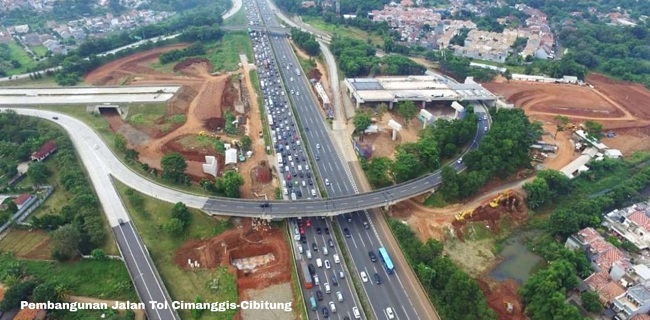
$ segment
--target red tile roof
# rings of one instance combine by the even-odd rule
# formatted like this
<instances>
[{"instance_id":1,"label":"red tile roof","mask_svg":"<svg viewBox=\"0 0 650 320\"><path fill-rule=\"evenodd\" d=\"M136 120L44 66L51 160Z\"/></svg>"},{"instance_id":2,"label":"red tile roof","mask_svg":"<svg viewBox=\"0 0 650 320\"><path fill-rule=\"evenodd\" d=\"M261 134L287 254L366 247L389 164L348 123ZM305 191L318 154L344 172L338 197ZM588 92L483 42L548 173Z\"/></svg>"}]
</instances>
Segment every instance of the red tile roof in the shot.
<instances>
[{"instance_id":1,"label":"red tile roof","mask_svg":"<svg viewBox=\"0 0 650 320\"><path fill-rule=\"evenodd\" d=\"M586 243L589 243L597 239L602 237L595 228L588 227L578 232L578 235L583 238Z\"/></svg>"},{"instance_id":2,"label":"red tile roof","mask_svg":"<svg viewBox=\"0 0 650 320\"><path fill-rule=\"evenodd\" d=\"M650 315L646 314L638 314L636 315L629 320L650 320Z\"/></svg>"},{"instance_id":3,"label":"red tile roof","mask_svg":"<svg viewBox=\"0 0 650 320\"><path fill-rule=\"evenodd\" d=\"M40 310L36 309L29 309L25 308L27 309L21 309L16 316L12 319L15 320L34 320L37 316Z\"/></svg>"},{"instance_id":4,"label":"red tile roof","mask_svg":"<svg viewBox=\"0 0 650 320\"><path fill-rule=\"evenodd\" d=\"M612 303L616 298L617 297L626 292L626 291L621 285L616 282L612 281L608 283L598 291L600 297L608 303Z\"/></svg>"},{"instance_id":5,"label":"red tile roof","mask_svg":"<svg viewBox=\"0 0 650 320\"><path fill-rule=\"evenodd\" d=\"M597 273L595 273L591 275L587 278L585 279L585 283L593 290L597 292L602 288L607 285L607 284L610 280L608 274L606 270L602 270Z\"/></svg>"},{"instance_id":6,"label":"red tile roof","mask_svg":"<svg viewBox=\"0 0 650 320\"><path fill-rule=\"evenodd\" d=\"M642 212L639 211L635 212L626 218L632 221L647 231L650 231L650 218L649 218Z\"/></svg>"},{"instance_id":7,"label":"red tile roof","mask_svg":"<svg viewBox=\"0 0 650 320\"><path fill-rule=\"evenodd\" d=\"M31 198L33 196L29 194L23 194L13 200L16 205L21 205Z\"/></svg>"},{"instance_id":8,"label":"red tile roof","mask_svg":"<svg viewBox=\"0 0 650 320\"><path fill-rule=\"evenodd\" d=\"M625 254L617 248L613 247L613 248L605 252L599 256L596 260L596 264L605 270L609 270L613 263L622 260L626 258Z\"/></svg>"},{"instance_id":9,"label":"red tile roof","mask_svg":"<svg viewBox=\"0 0 650 320\"><path fill-rule=\"evenodd\" d=\"M603 253L612 249L615 248L613 245L602 238L601 238L593 240L589 244L589 245L593 254L596 255Z\"/></svg>"},{"instance_id":10,"label":"red tile roof","mask_svg":"<svg viewBox=\"0 0 650 320\"><path fill-rule=\"evenodd\" d=\"M49 153L50 153L56 149L56 145L54 141L50 140L51 141L46 142L40 149L32 154L32 157L39 159L42 158Z\"/></svg>"}]
</instances>

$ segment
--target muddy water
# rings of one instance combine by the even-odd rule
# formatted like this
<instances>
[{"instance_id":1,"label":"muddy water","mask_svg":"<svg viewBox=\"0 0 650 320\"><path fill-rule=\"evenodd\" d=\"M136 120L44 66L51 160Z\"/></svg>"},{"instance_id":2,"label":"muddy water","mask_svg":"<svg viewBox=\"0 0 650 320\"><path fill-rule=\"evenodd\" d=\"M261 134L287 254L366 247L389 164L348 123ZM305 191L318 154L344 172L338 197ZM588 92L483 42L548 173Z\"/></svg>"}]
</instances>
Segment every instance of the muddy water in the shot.
<instances>
[{"instance_id":1,"label":"muddy water","mask_svg":"<svg viewBox=\"0 0 650 320\"><path fill-rule=\"evenodd\" d=\"M512 279L521 284L526 281L531 274L546 264L542 258L530 252L520 237L516 237L507 240L504 244L503 249L500 254L502 261L494 267L494 269L490 272L490 276L498 281L502 281L508 279Z\"/></svg>"}]
</instances>

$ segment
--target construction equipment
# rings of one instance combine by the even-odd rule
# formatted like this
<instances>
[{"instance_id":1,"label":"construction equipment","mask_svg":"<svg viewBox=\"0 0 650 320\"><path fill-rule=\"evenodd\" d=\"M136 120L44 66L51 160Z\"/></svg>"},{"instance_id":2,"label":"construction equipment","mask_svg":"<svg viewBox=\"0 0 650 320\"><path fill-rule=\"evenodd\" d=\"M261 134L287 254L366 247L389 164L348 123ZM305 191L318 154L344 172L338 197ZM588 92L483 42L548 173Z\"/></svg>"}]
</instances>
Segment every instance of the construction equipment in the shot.
<instances>
[{"instance_id":1,"label":"construction equipment","mask_svg":"<svg viewBox=\"0 0 650 320\"><path fill-rule=\"evenodd\" d=\"M511 314L513 313L514 309L514 308L513 304L505 301L503 302L505 307L506 307L506 311Z\"/></svg>"},{"instance_id":2,"label":"construction equipment","mask_svg":"<svg viewBox=\"0 0 650 320\"><path fill-rule=\"evenodd\" d=\"M454 218L458 221L463 221L468 218L471 218L475 210L476 209L470 209L457 214Z\"/></svg>"},{"instance_id":3,"label":"construction equipment","mask_svg":"<svg viewBox=\"0 0 650 320\"><path fill-rule=\"evenodd\" d=\"M205 136L206 134L206 132L204 131L200 131L199 134L199 136Z\"/></svg>"},{"instance_id":4,"label":"construction equipment","mask_svg":"<svg viewBox=\"0 0 650 320\"><path fill-rule=\"evenodd\" d=\"M572 123L568 123L565 127L565 129L567 129L571 131L573 131L577 130L577 129L576 125Z\"/></svg>"},{"instance_id":5,"label":"construction equipment","mask_svg":"<svg viewBox=\"0 0 650 320\"><path fill-rule=\"evenodd\" d=\"M511 192L511 190L508 190L508 191L500 193L489 203L490 207L495 208L499 206L500 202L503 198L507 198L510 196Z\"/></svg>"}]
</instances>

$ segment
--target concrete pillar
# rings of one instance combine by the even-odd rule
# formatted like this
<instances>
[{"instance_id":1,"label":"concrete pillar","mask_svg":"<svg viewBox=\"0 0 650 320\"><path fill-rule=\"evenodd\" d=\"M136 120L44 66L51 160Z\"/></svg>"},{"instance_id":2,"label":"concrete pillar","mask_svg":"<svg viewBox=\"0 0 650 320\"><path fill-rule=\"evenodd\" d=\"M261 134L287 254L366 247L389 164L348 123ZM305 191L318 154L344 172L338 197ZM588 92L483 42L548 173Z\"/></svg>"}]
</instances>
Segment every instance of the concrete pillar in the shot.
<instances>
[{"instance_id":1,"label":"concrete pillar","mask_svg":"<svg viewBox=\"0 0 650 320\"><path fill-rule=\"evenodd\" d=\"M359 109L360 105L359 100L356 100L356 109Z\"/></svg>"},{"instance_id":2,"label":"concrete pillar","mask_svg":"<svg viewBox=\"0 0 650 320\"><path fill-rule=\"evenodd\" d=\"M393 101L389 101L389 109L392 110L394 106L393 103Z\"/></svg>"},{"instance_id":3,"label":"concrete pillar","mask_svg":"<svg viewBox=\"0 0 650 320\"><path fill-rule=\"evenodd\" d=\"M397 136L397 130L393 129L392 132L392 140L395 141Z\"/></svg>"},{"instance_id":4,"label":"concrete pillar","mask_svg":"<svg viewBox=\"0 0 650 320\"><path fill-rule=\"evenodd\" d=\"M390 207L390 205L386 205L385 207L384 205L384 210L388 212L388 211Z\"/></svg>"},{"instance_id":5,"label":"concrete pillar","mask_svg":"<svg viewBox=\"0 0 650 320\"><path fill-rule=\"evenodd\" d=\"M422 109L425 109L426 101L422 101Z\"/></svg>"}]
</instances>

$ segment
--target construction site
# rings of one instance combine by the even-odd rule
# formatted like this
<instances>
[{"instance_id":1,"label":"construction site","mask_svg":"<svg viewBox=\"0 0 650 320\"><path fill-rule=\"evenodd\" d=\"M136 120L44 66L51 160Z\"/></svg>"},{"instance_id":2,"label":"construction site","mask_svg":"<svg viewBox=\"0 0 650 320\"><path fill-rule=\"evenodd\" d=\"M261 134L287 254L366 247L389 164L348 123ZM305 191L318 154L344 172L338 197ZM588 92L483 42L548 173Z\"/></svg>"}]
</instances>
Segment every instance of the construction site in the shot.
<instances>
[{"instance_id":1,"label":"construction site","mask_svg":"<svg viewBox=\"0 0 650 320\"><path fill-rule=\"evenodd\" d=\"M196 268L213 269L221 266L227 268L236 278L240 301L249 300L264 300L274 302L285 302L294 300L291 285L291 275L292 271L288 245L285 229L271 225L268 221L259 219L238 219L232 218L236 227L210 239L189 241L176 251L174 260L178 267L188 270ZM283 310L277 310L278 316L274 317L269 314L273 310L240 310L239 317L245 319L280 319L282 315L286 316Z\"/></svg>"},{"instance_id":2,"label":"construction site","mask_svg":"<svg viewBox=\"0 0 650 320\"><path fill-rule=\"evenodd\" d=\"M84 79L86 83L97 86L180 85L181 87L166 104L165 112L155 113L155 107L132 107L126 117L111 109L101 110L102 115L107 121L111 130L125 137L129 148L135 149L139 154L138 160L152 168L161 169L160 160L165 153L178 152L184 156L188 165L186 172L196 183L204 178L214 179L213 175L205 172L206 156L215 156L216 176L221 176L225 170L237 170L244 179L244 184L240 191L243 198L273 197L274 186L268 167L263 138L258 134L263 130L253 87L248 76L248 67L243 65L239 70L229 73L213 72L213 67L206 58L192 58L162 66L158 62L159 55L171 50L185 48L189 44L175 44L124 57L103 66L89 73ZM238 150L236 159L227 164L223 144L229 144ZM247 134L252 141L249 153L239 148L241 138ZM229 117L234 117L235 121L226 123ZM236 129L226 132L231 124Z\"/></svg>"}]
</instances>

